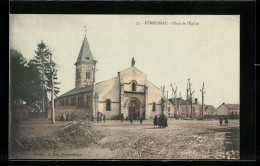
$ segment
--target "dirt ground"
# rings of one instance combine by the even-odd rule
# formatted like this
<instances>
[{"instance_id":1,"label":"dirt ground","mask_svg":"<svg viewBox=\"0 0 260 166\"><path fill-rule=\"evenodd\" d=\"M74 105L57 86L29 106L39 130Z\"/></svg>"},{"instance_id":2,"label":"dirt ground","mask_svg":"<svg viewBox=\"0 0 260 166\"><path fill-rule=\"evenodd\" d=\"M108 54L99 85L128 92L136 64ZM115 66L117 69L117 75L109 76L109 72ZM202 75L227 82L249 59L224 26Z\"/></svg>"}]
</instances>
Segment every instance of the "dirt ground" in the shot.
<instances>
[{"instance_id":1,"label":"dirt ground","mask_svg":"<svg viewBox=\"0 0 260 166\"><path fill-rule=\"evenodd\" d=\"M51 151L31 151L27 152L21 151L14 151L10 153L10 158L13 159L240 159L239 137L240 138L239 120L229 120L228 126L220 126L217 120L213 121L183 120L168 119L168 128L158 128L154 129L152 120L144 120L142 125L137 120L132 124L128 121L123 122L114 120L107 120L106 123L93 123L93 129L100 135L102 135L102 139L86 148L81 148ZM26 135L49 134L54 132L69 122L57 121L55 125L51 125L49 121L44 119L29 120L17 126L17 130Z\"/></svg>"}]
</instances>

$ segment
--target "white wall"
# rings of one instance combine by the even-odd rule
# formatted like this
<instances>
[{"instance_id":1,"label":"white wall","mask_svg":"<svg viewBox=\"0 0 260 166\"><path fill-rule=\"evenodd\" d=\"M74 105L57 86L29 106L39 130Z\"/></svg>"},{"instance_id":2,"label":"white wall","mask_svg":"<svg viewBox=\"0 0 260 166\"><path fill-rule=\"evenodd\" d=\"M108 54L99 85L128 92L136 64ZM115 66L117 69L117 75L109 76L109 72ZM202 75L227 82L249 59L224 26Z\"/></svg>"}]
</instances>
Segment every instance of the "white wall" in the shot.
<instances>
[{"instance_id":1,"label":"white wall","mask_svg":"<svg viewBox=\"0 0 260 166\"><path fill-rule=\"evenodd\" d=\"M99 99L99 103L98 107L100 113L101 112L106 115L107 118L111 118L111 116L118 115L119 113L119 82L118 77L115 77L111 79L106 81L101 82L96 84L96 92L98 95ZM109 99L111 100L111 109L110 111L106 111L106 100Z\"/></svg>"},{"instance_id":2,"label":"white wall","mask_svg":"<svg viewBox=\"0 0 260 166\"><path fill-rule=\"evenodd\" d=\"M134 67L131 67L131 68L121 71L120 74L121 83L129 83L133 80L138 81L136 82L140 85L145 85L146 79L146 75L144 74Z\"/></svg>"}]
</instances>

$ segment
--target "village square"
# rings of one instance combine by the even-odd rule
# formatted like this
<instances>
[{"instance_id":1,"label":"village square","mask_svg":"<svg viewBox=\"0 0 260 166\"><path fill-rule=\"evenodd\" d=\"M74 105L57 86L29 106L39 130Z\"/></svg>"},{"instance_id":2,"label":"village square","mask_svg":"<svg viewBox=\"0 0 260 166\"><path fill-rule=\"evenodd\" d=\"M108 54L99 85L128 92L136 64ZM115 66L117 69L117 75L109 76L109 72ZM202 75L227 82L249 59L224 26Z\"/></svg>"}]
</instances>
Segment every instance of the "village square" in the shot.
<instances>
[{"instance_id":1,"label":"village square","mask_svg":"<svg viewBox=\"0 0 260 166\"><path fill-rule=\"evenodd\" d=\"M175 83L170 80L159 87L150 80L156 75L145 75L142 65L137 67L139 59L133 55L128 61L128 65L118 72L112 78L97 81L99 64L103 60L97 56L93 56L91 43L88 39L85 26L84 35L79 51L70 53L76 60L67 65L67 69L75 73L75 77L69 76L65 78L74 83L74 87L61 93L59 85L65 83L59 76L57 66L59 65L53 58L54 53L44 41L39 42L35 51L35 57L27 62L20 51L12 47L10 51L11 74L9 134L10 138L9 145L9 153L10 159L240 159L240 104L222 100L217 107L206 101L207 95L211 91L203 80L197 84L201 85L199 89L193 86L193 79L186 78L185 91L181 91Z\"/></svg>"}]
</instances>

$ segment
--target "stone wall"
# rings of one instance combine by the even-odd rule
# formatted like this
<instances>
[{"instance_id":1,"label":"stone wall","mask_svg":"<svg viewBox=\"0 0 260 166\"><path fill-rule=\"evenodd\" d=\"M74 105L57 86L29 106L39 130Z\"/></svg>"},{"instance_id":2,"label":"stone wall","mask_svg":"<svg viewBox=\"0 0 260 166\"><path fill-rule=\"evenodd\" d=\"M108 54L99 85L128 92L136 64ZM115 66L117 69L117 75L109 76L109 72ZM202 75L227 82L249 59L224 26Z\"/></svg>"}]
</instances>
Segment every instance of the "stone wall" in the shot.
<instances>
[{"instance_id":1,"label":"stone wall","mask_svg":"<svg viewBox=\"0 0 260 166\"><path fill-rule=\"evenodd\" d=\"M69 106L60 106L62 107L55 108L55 118L56 120L60 120L60 118L63 112L65 114L63 115L74 113L72 114L77 114L77 118L83 120L86 116L87 113L91 113L90 114L92 113L88 111L85 107ZM51 116L51 107L49 107L48 110L48 117L50 120Z\"/></svg>"}]
</instances>

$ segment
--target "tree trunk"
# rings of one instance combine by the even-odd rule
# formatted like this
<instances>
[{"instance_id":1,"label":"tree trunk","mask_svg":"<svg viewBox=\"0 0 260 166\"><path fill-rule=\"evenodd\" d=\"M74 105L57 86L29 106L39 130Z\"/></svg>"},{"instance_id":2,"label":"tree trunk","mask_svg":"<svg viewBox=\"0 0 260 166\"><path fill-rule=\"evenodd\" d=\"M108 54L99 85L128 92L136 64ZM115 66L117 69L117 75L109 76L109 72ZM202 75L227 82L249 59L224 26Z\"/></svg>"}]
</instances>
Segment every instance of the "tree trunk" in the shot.
<instances>
[{"instance_id":1,"label":"tree trunk","mask_svg":"<svg viewBox=\"0 0 260 166\"><path fill-rule=\"evenodd\" d=\"M191 96L191 118L193 121L193 115L192 102L192 94Z\"/></svg>"},{"instance_id":2,"label":"tree trunk","mask_svg":"<svg viewBox=\"0 0 260 166\"><path fill-rule=\"evenodd\" d=\"M52 85L51 100L51 123L54 124L55 124L55 112L54 108L55 110L54 105L54 84L53 73L51 78L52 80Z\"/></svg>"},{"instance_id":3,"label":"tree trunk","mask_svg":"<svg viewBox=\"0 0 260 166\"><path fill-rule=\"evenodd\" d=\"M203 116L204 108L204 98L202 94L202 121L204 118L204 114Z\"/></svg>"}]
</instances>

